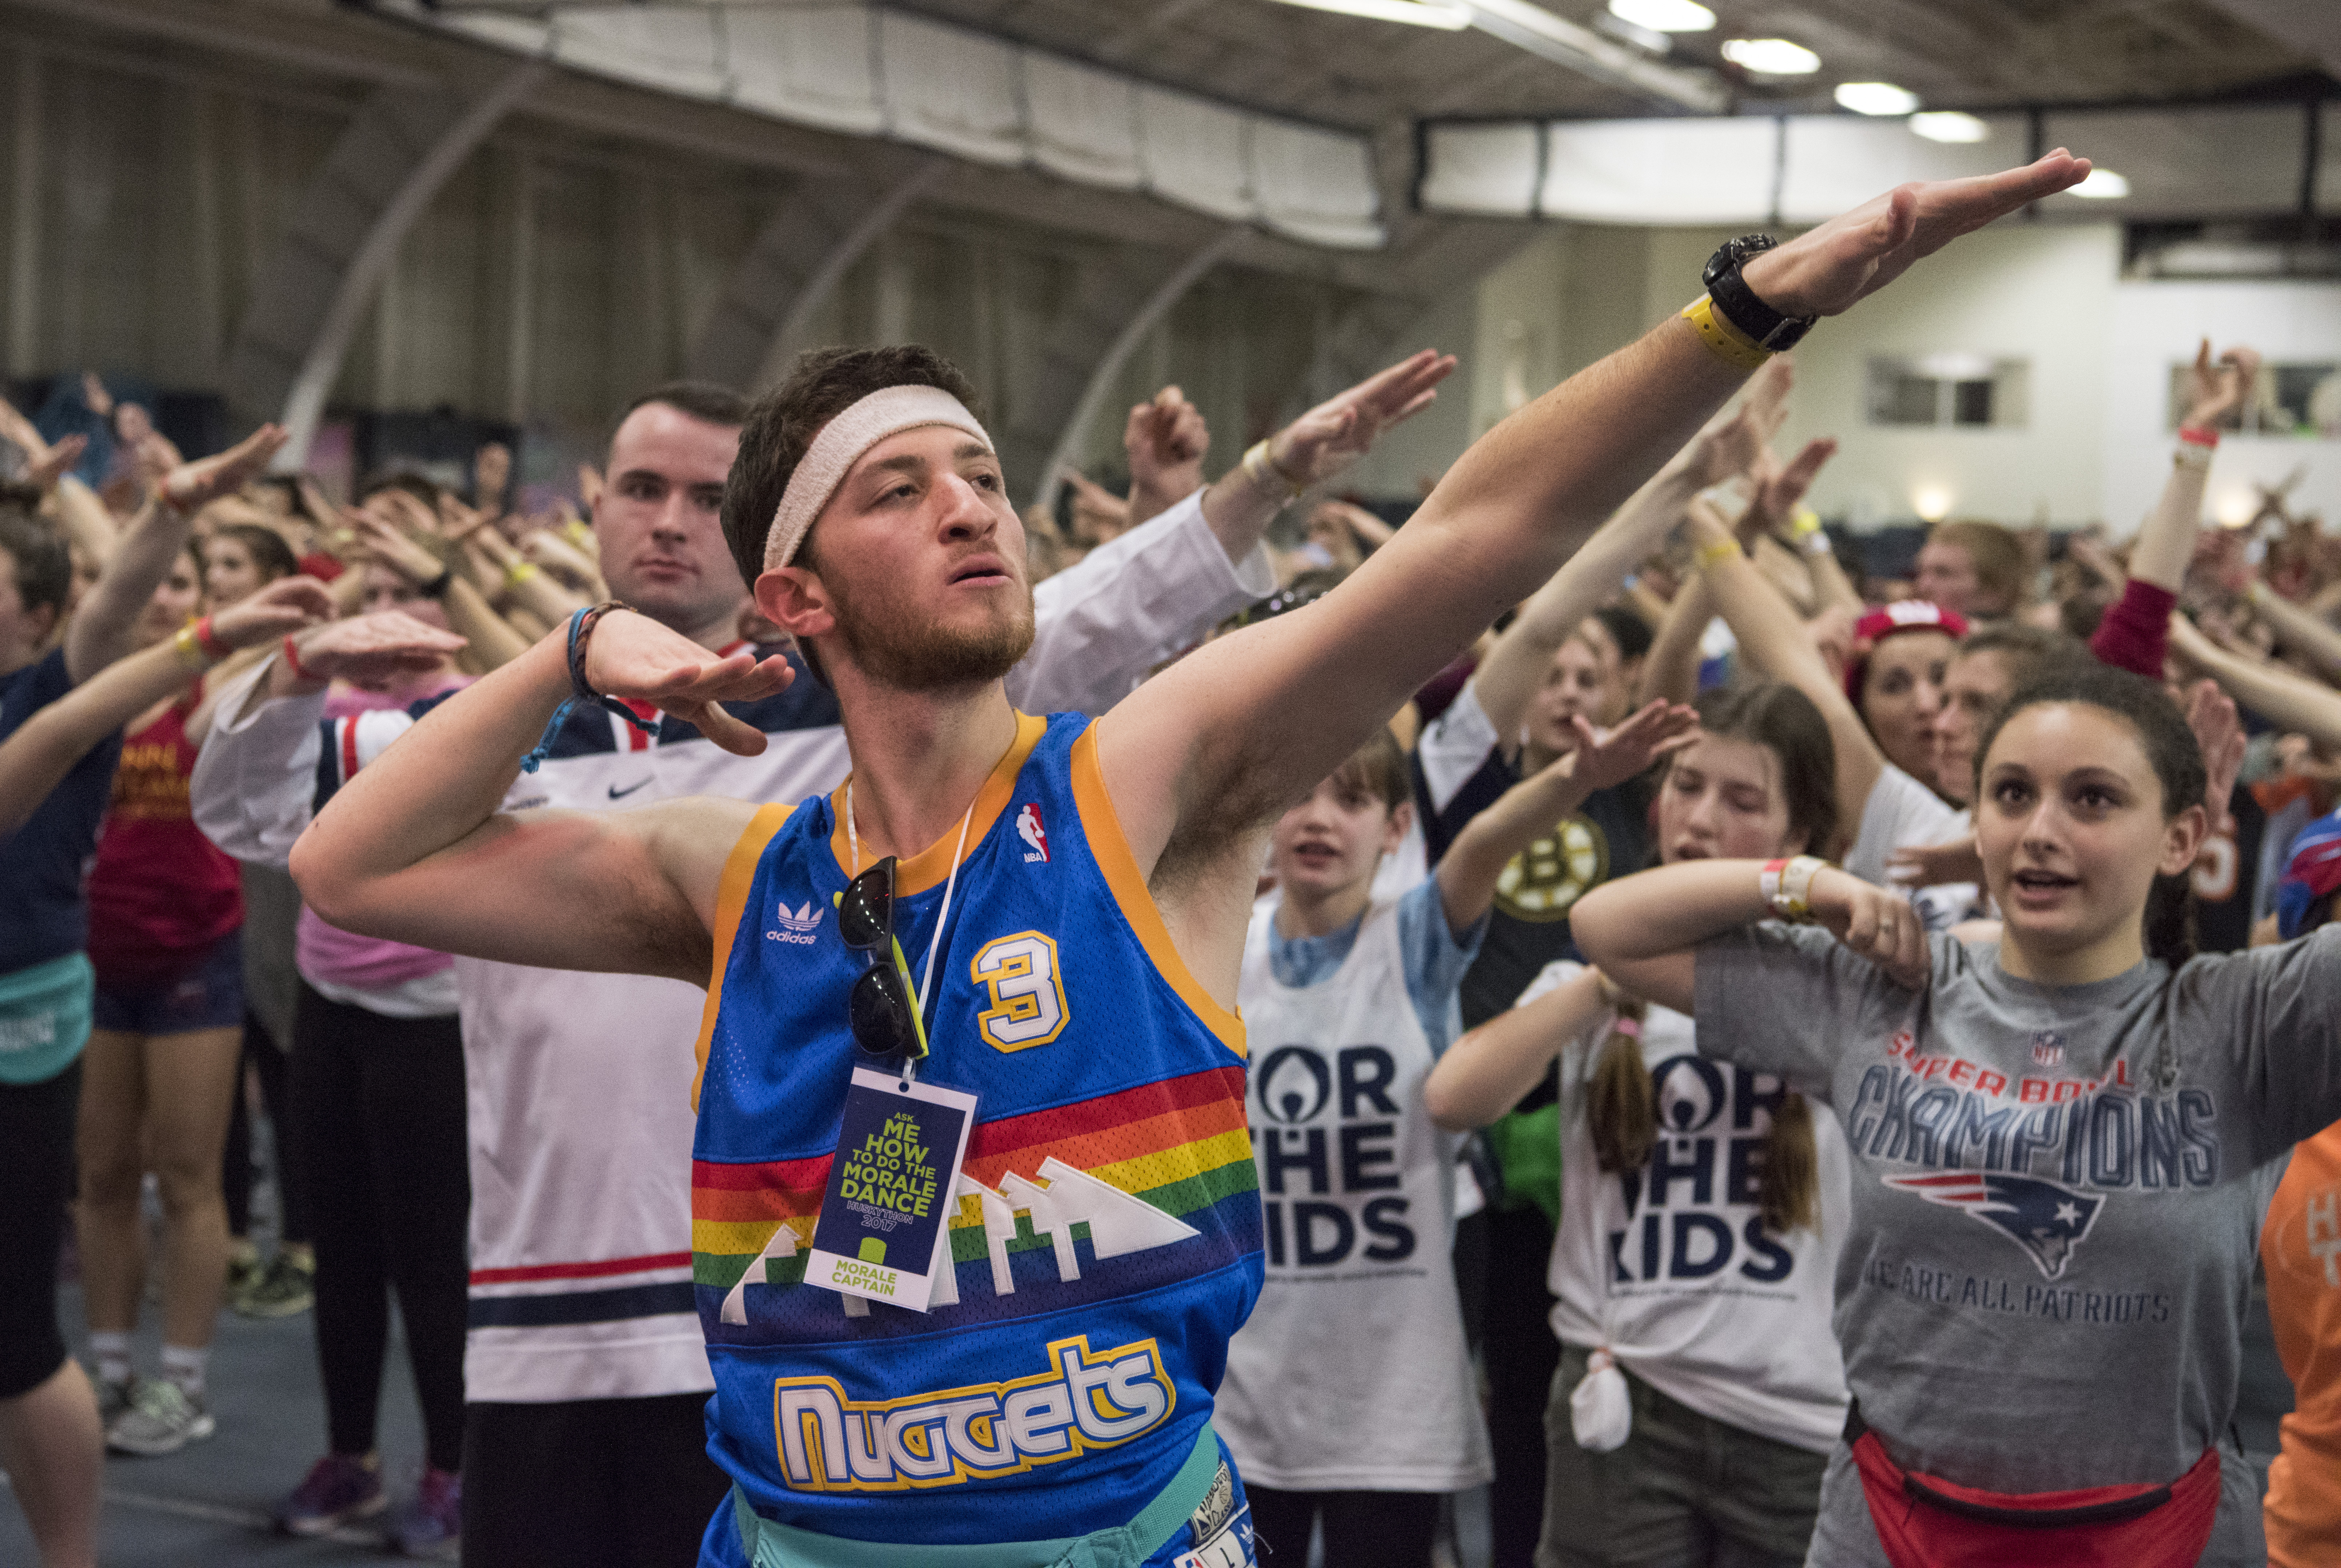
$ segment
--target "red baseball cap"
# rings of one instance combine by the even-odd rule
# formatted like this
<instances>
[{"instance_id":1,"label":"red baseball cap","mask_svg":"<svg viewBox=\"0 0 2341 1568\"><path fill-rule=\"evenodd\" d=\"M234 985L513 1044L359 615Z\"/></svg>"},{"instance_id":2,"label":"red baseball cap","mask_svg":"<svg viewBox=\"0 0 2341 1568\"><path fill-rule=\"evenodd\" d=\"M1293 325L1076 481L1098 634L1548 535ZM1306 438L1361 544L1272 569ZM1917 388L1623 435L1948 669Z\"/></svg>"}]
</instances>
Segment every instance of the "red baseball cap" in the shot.
<instances>
[{"instance_id":1,"label":"red baseball cap","mask_svg":"<svg viewBox=\"0 0 2341 1568\"><path fill-rule=\"evenodd\" d=\"M1868 612L1858 621L1854 632L1856 649L1871 648L1896 633L1915 630L1938 630L1955 640L1965 638L1970 627L1960 614L1927 600L1908 600L1896 601ZM1847 696L1858 705L1868 662L1868 652L1858 652L1846 663L1845 677Z\"/></svg>"}]
</instances>

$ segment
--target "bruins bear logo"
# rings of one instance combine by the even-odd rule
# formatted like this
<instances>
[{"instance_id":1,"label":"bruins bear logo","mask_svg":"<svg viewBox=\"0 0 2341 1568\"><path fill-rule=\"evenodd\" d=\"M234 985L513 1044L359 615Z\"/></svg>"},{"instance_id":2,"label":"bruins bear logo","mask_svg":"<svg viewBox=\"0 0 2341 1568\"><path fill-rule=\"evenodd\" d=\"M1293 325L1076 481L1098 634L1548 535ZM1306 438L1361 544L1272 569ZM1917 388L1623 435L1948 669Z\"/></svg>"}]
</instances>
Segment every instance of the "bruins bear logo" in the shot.
<instances>
[{"instance_id":1,"label":"bruins bear logo","mask_svg":"<svg viewBox=\"0 0 2341 1568\"><path fill-rule=\"evenodd\" d=\"M1495 898L1496 908L1516 919L1541 923L1564 919L1575 900L1606 877L1609 860L1606 838L1599 827L1582 816L1572 816L1513 858L1499 878Z\"/></svg>"}]
</instances>

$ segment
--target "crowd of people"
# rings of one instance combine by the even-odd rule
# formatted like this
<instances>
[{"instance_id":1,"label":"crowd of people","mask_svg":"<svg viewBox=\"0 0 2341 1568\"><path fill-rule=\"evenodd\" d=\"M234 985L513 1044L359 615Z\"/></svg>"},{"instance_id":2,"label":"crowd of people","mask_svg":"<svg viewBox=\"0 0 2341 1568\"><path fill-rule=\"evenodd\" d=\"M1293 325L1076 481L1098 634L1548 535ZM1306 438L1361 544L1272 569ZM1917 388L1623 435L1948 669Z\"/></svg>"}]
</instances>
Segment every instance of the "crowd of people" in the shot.
<instances>
[{"instance_id":1,"label":"crowd of people","mask_svg":"<svg viewBox=\"0 0 2341 1568\"><path fill-rule=\"evenodd\" d=\"M1343 477L1457 362L1417 352L1270 432L1207 484L1213 432L1174 387L1130 411L1125 494L1071 474L1062 511L1017 514L964 376L922 348L815 351L767 396L671 383L624 409L573 510L520 515L501 447L461 491L391 470L341 503L269 468L281 430L194 461L92 381L109 459L0 411L0 1164L15 1219L0 1254L0 1461L49 1568L95 1563L102 1452L159 1456L214 1434L206 1357L220 1311L312 1315L326 1430L286 1463L277 1527L321 1535L379 1516L396 1551L493 1564L1271 1564L1428 1568L1458 1492L1486 1485L1498 1566L2327 1563L2341 1533L2341 545L2276 494L2246 528L2202 527L2207 477L2260 371L2251 348L2203 345L2158 502L2132 535L1943 523L1898 577L1804 504L1838 442L1775 451L1794 387L1785 343L1961 233L2087 174L2060 153L1997 178L1909 187L1782 246L1728 246L1690 309L1498 425L1394 528ZM2266 1487L2233 1436L2242 1339L2257 1273L2297 1401ZM376 1435L394 1296L423 1418L423 1453L386 1467ZM252 1224L253 1105L273 1130L274 1248ZM68 1354L56 1280L71 1229L89 1365ZM162 1310L158 1364L132 1351L151 1279Z\"/></svg>"}]
</instances>

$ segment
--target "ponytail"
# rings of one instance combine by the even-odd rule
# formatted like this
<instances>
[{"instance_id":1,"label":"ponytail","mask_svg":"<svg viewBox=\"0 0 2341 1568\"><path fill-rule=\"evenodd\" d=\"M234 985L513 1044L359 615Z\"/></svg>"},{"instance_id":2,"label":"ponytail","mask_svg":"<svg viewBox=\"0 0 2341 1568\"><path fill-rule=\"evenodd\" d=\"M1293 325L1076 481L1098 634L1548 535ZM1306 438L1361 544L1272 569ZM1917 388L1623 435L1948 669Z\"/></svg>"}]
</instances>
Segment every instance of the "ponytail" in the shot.
<instances>
[{"instance_id":1,"label":"ponytail","mask_svg":"<svg viewBox=\"0 0 2341 1568\"><path fill-rule=\"evenodd\" d=\"M1759 1192L1762 1223L1768 1231L1782 1233L1799 1228L1818 1231L1819 1223L1818 1157L1810 1108L1804 1096L1790 1088L1774 1110L1764 1146Z\"/></svg>"},{"instance_id":2,"label":"ponytail","mask_svg":"<svg viewBox=\"0 0 2341 1568\"><path fill-rule=\"evenodd\" d=\"M1648 1005L1603 983L1617 1012L1596 1061L1589 1093L1589 1117L1599 1168L1605 1173L1640 1171L1649 1162L1659 1134L1653 1085L1643 1058L1640 1033Z\"/></svg>"}]
</instances>

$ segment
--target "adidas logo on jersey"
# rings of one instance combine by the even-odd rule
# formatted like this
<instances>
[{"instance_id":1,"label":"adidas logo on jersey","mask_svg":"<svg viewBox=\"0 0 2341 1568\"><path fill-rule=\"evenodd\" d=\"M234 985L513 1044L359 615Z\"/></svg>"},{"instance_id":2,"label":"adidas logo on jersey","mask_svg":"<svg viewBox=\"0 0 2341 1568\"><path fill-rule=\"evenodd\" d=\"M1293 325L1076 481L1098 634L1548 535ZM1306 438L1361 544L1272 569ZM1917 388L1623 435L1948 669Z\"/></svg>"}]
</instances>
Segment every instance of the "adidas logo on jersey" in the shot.
<instances>
[{"instance_id":1,"label":"adidas logo on jersey","mask_svg":"<svg viewBox=\"0 0 2341 1568\"><path fill-rule=\"evenodd\" d=\"M824 913L808 899L801 908L792 911L783 901L777 906L775 918L780 928L767 931L768 939L800 945L812 945L816 939L816 933Z\"/></svg>"},{"instance_id":2,"label":"adidas logo on jersey","mask_svg":"<svg viewBox=\"0 0 2341 1568\"><path fill-rule=\"evenodd\" d=\"M833 1378L776 1379L775 1409L782 1474L792 1488L820 1492L895 1491L1002 1476L1121 1444L1163 1424L1177 1398L1152 1338L1092 1355L1084 1335L1050 1344L1049 1372L989 1385L963 1386L884 1402L851 1400Z\"/></svg>"}]
</instances>

